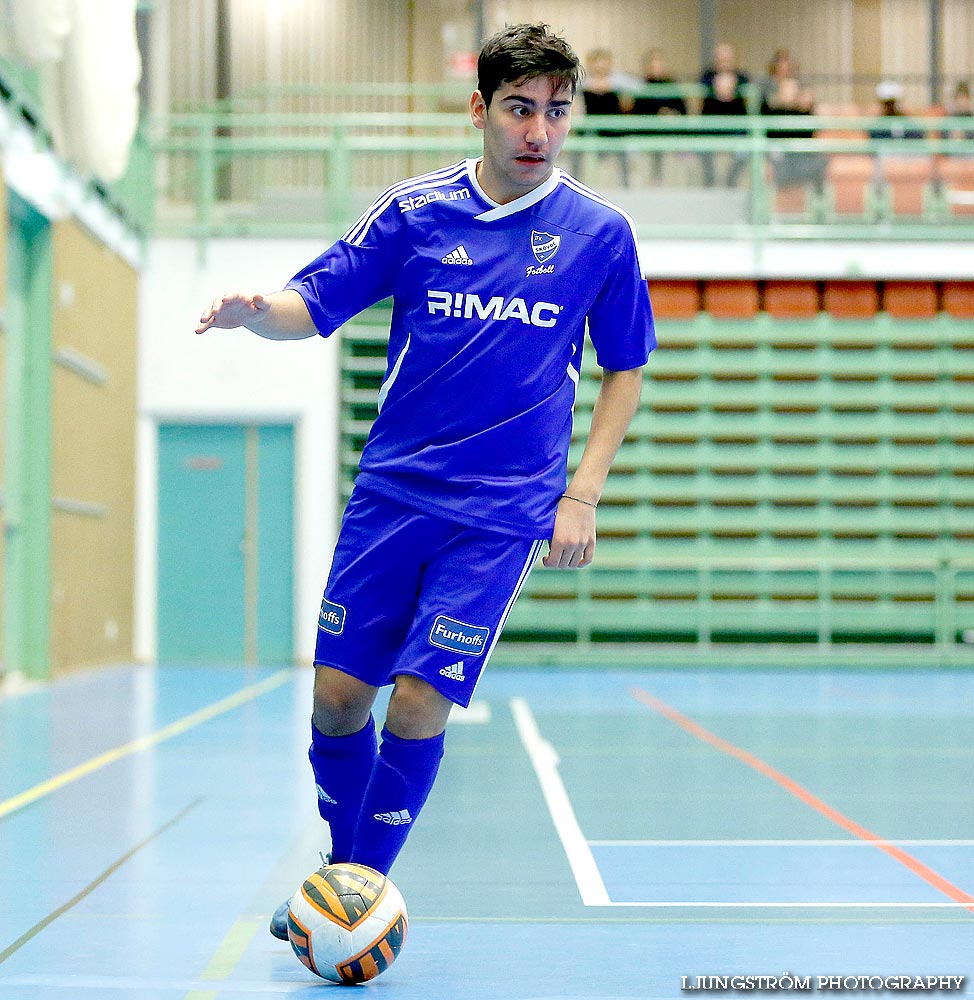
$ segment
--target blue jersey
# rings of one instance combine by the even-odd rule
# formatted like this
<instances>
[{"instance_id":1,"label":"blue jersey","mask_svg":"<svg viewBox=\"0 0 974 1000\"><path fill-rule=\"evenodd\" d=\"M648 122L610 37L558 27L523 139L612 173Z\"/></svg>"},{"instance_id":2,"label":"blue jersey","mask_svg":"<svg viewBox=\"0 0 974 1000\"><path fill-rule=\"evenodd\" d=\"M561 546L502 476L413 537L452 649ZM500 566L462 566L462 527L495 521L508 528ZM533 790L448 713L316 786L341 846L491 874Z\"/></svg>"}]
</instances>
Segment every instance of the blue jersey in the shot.
<instances>
[{"instance_id":1,"label":"blue jersey","mask_svg":"<svg viewBox=\"0 0 974 1000\"><path fill-rule=\"evenodd\" d=\"M477 181L474 159L401 182L384 192L338 242L294 277L288 285L302 295L319 333L327 336L360 311L391 295L393 306L387 370L379 394L379 412L363 451L358 484L392 498L468 525L534 538L550 537L558 499L564 490L573 409L587 323L599 366L615 371L644 366L656 341L647 286L640 269L631 221L624 213L557 167L546 182L513 202L500 206L486 195Z\"/></svg>"}]
</instances>

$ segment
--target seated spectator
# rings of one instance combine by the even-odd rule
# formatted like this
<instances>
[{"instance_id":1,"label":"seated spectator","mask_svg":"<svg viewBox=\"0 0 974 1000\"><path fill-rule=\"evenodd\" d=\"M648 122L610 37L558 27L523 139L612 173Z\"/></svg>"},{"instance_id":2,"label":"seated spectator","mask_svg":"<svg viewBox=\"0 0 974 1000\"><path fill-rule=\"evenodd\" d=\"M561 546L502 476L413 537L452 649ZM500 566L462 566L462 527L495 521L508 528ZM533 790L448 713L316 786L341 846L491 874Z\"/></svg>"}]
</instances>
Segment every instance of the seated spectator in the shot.
<instances>
[{"instance_id":1,"label":"seated spectator","mask_svg":"<svg viewBox=\"0 0 974 1000\"><path fill-rule=\"evenodd\" d=\"M635 99L633 105L633 114L641 116L671 116L688 114L685 98L674 93L672 96L642 96ZM669 85L675 88L677 82L669 75L662 49L653 49L644 56L643 68L644 72L643 79L646 85ZM662 180L663 152L652 153L654 167L653 171L656 182ZM659 129L646 134L653 135L688 134L681 131L671 131Z\"/></svg>"},{"instance_id":2,"label":"seated spectator","mask_svg":"<svg viewBox=\"0 0 974 1000\"><path fill-rule=\"evenodd\" d=\"M715 48L713 66L704 71L699 81L706 91L700 113L705 116L746 115L748 111L745 98L746 89L750 81L748 75L738 67L734 47L728 43L719 43ZM737 181L748 160L747 153L734 153L728 171L725 184L731 187L736 186ZM714 153L700 153L705 182L706 187L713 187L715 180ZM722 135L747 135L746 131L722 131Z\"/></svg>"},{"instance_id":3,"label":"seated spectator","mask_svg":"<svg viewBox=\"0 0 974 1000\"><path fill-rule=\"evenodd\" d=\"M771 78L762 98L761 112L762 116L807 116L814 113L814 100L810 91L801 88L797 79L792 76L780 75ZM822 155L812 152L787 152L772 151L771 159L774 169L775 183L780 187L800 185L810 181L820 188L824 177L826 162ZM814 130L810 128L797 128L777 129L767 128L768 139L810 139L814 137Z\"/></svg>"},{"instance_id":4,"label":"seated spectator","mask_svg":"<svg viewBox=\"0 0 974 1000\"><path fill-rule=\"evenodd\" d=\"M883 81L877 86L876 95L879 102L879 116L886 119L894 119L906 116L899 103L903 95L903 88L897 81ZM892 121L879 128L870 130L870 137L874 139L925 139L925 133L921 130L911 129Z\"/></svg>"},{"instance_id":5,"label":"seated spectator","mask_svg":"<svg viewBox=\"0 0 974 1000\"><path fill-rule=\"evenodd\" d=\"M613 56L607 49L596 49L589 53L586 60L586 74L581 95L584 116L610 116L627 114L633 109L633 99L621 89L618 76L613 72ZM624 150L617 154L619 162L623 186L629 187L628 161ZM596 129L588 134L617 138L625 134L624 130L606 129ZM585 131L584 124L578 130Z\"/></svg>"}]
</instances>

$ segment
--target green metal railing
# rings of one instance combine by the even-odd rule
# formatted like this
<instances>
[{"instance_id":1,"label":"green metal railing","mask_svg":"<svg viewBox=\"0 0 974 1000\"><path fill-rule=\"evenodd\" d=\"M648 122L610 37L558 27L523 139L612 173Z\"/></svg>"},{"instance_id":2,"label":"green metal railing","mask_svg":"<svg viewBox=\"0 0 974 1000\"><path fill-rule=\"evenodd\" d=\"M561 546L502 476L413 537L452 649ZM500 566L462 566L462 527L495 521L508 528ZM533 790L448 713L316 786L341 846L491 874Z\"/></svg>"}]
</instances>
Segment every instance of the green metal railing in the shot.
<instances>
[{"instance_id":1,"label":"green metal railing","mask_svg":"<svg viewBox=\"0 0 974 1000\"><path fill-rule=\"evenodd\" d=\"M689 116L661 117L608 116L579 118L559 163L606 191L632 215L642 238L714 236L934 240L974 237L974 182L955 188L940 173L943 162L974 160L974 139L954 137L972 130L970 118L891 119L793 116ZM154 148L159 161L157 231L190 236L340 233L385 185L480 151L480 137L464 112L364 112L316 113L242 112L217 109L169 116L155 131ZM882 173L885 160L908 158L918 165L923 208L898 209L893 182ZM874 175L862 180L862 209L851 210L836 199L838 170L854 156L869 156L875 164ZM744 161L740 186L704 192L700 168L707 157L717 157L720 174L735 157ZM783 167L800 162L813 165L812 177L782 182ZM636 180L627 189L611 173L623 157L635 168ZM894 127L921 132L925 138L862 138L877 131ZM669 166L661 181L645 179L651 157L668 157ZM783 208L778 201L786 188L802 195L800 208ZM682 209L669 218L659 208L675 204ZM802 137L785 138L780 133L801 133Z\"/></svg>"}]
</instances>

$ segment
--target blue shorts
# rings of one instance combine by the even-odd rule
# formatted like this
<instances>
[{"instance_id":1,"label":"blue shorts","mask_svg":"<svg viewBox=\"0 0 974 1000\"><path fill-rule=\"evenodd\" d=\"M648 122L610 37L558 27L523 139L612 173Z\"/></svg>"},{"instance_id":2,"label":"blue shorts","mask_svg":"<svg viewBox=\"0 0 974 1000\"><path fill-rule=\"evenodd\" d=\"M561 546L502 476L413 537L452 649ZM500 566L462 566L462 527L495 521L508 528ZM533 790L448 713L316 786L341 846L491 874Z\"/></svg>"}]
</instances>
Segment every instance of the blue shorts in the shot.
<instances>
[{"instance_id":1,"label":"blue shorts","mask_svg":"<svg viewBox=\"0 0 974 1000\"><path fill-rule=\"evenodd\" d=\"M403 674L421 677L449 700L466 707L515 601L536 560L543 542L461 525L359 488L354 491L345 512L320 613L315 664L331 666L378 688Z\"/></svg>"}]
</instances>

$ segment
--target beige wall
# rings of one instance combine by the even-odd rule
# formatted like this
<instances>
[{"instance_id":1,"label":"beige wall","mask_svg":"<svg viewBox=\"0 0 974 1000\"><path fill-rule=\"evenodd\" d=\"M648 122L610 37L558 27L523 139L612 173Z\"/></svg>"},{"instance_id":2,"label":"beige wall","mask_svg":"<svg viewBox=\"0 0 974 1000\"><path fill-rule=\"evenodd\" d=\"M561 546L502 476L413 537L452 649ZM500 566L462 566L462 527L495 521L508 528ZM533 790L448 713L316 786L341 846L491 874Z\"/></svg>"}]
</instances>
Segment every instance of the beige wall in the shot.
<instances>
[{"instance_id":1,"label":"beige wall","mask_svg":"<svg viewBox=\"0 0 974 1000\"><path fill-rule=\"evenodd\" d=\"M969 0L944 0L943 10L944 14L943 69L945 74L952 77L962 76L967 78L969 82L974 83L974 4Z\"/></svg>"},{"instance_id":2,"label":"beige wall","mask_svg":"<svg viewBox=\"0 0 974 1000\"><path fill-rule=\"evenodd\" d=\"M53 225L52 327L55 362L52 377L53 440L52 449L52 581L51 664L54 672L70 667L131 659L134 580L134 475L136 383L136 275L133 269L72 221ZM57 360L58 352L68 352L94 371L94 381ZM81 509L64 511L65 502Z\"/></svg>"},{"instance_id":3,"label":"beige wall","mask_svg":"<svg viewBox=\"0 0 974 1000\"><path fill-rule=\"evenodd\" d=\"M883 0L881 19L882 23L882 74L891 78L905 78L911 76L926 76L930 69L929 57L930 39L929 0ZM929 105L929 83L908 83L904 85L903 104L905 108L923 108Z\"/></svg>"},{"instance_id":4,"label":"beige wall","mask_svg":"<svg viewBox=\"0 0 974 1000\"><path fill-rule=\"evenodd\" d=\"M506 0L494 0L489 6L491 12L489 30L527 18L544 20L557 30L562 31L584 60L587 52L595 48L607 48L613 52L615 68L637 75L641 71L643 55L651 48L663 48L674 76L694 78L699 74L699 24L697 4L686 0L659 0L650 4L644 0L551 0L533 4L529 10L520 4Z\"/></svg>"},{"instance_id":5,"label":"beige wall","mask_svg":"<svg viewBox=\"0 0 974 1000\"><path fill-rule=\"evenodd\" d=\"M301 85L343 82L439 82L450 78L447 58L452 45L474 45L473 5L452 0L328 0L290 0L276 4L260 0L230 0L234 88L238 94L254 87L284 82ZM790 48L806 73L846 74L854 71L888 75L926 73L929 31L927 0L760 0L722 0L718 5L718 37L736 44L743 66L761 77L773 52L780 47ZM699 4L692 0L540 0L528 8L511 0L483 0L487 31L526 17L543 20L563 31L582 55L597 46L612 49L619 70L638 73L643 55L651 47L662 47L677 78L695 79L701 70ZM170 106L178 107L215 96L216 0L171 0L157 9L164 23L157 34L166 41ZM944 0L944 71L949 74L974 73L974 4L969 0ZM308 98L290 109L313 110L379 108L360 99ZM854 99L850 89L823 85L822 101L840 102ZM910 101L927 99L921 85L906 94ZM855 96L863 102L873 99L871 85Z\"/></svg>"},{"instance_id":6,"label":"beige wall","mask_svg":"<svg viewBox=\"0 0 974 1000\"><path fill-rule=\"evenodd\" d=\"M779 0L772 6L763 0L736 0L719 5L718 38L735 44L742 65L757 82L764 78L774 52L780 48L789 48L803 75L847 75L852 71L854 6L851 0ZM813 90L818 101L829 103L849 102L853 99L848 84L817 83Z\"/></svg>"}]
</instances>

